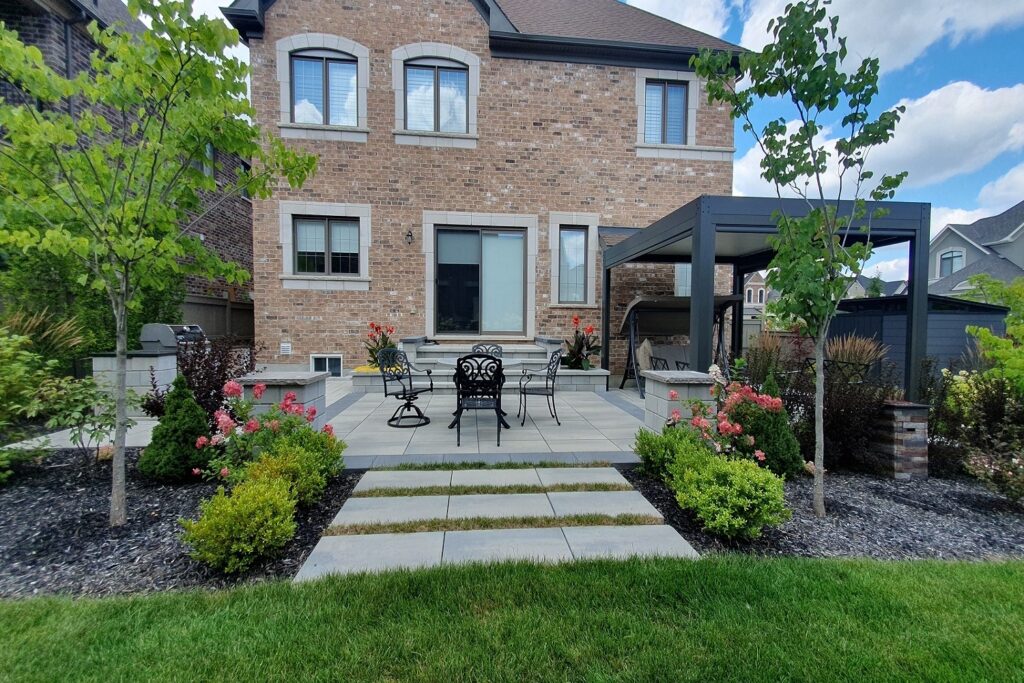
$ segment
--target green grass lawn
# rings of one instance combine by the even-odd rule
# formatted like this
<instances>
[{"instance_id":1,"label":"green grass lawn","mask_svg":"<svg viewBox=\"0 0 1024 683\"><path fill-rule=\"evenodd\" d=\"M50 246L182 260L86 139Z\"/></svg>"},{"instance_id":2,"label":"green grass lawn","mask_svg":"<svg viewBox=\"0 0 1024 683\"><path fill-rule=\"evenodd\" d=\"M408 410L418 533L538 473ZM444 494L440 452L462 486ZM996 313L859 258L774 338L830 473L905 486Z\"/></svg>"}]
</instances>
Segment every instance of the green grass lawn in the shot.
<instances>
[{"instance_id":1,"label":"green grass lawn","mask_svg":"<svg viewBox=\"0 0 1024 683\"><path fill-rule=\"evenodd\" d=\"M277 583L228 591L174 593L135 598L69 600L47 598L0 602L0 680L406 680L445 681L622 680L701 681L852 680L1006 681L1024 678L1024 562L971 563L772 560L720 556L699 561L596 562L542 567L521 564L452 568L327 580L299 586Z\"/></svg>"}]
</instances>

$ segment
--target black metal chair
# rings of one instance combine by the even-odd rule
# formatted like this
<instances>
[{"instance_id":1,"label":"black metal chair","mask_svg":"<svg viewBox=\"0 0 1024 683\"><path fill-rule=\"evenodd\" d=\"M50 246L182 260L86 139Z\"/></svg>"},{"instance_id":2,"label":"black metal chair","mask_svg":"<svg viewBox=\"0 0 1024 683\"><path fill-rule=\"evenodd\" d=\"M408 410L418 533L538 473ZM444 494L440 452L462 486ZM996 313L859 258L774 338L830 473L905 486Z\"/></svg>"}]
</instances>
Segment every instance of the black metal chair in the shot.
<instances>
[{"instance_id":1,"label":"black metal chair","mask_svg":"<svg viewBox=\"0 0 1024 683\"><path fill-rule=\"evenodd\" d=\"M461 446L461 417L466 410L493 410L496 416L497 430L497 445L500 446L500 436L502 428L511 428L504 419L501 404L501 393L505 381L502 359L486 354L471 354L457 359L454 378L456 390L457 403L453 421L448 427L457 430L457 446Z\"/></svg>"},{"instance_id":2,"label":"black metal chair","mask_svg":"<svg viewBox=\"0 0 1024 683\"><path fill-rule=\"evenodd\" d=\"M393 348L379 350L377 357L378 366L384 385L384 397L393 396L403 402L387 422L390 426L398 428L413 428L429 424L430 420L415 403L421 394L433 392L433 380L429 369L422 371L409 363L406 353ZM429 383L427 386L415 385L413 373L414 370L418 372L424 372Z\"/></svg>"},{"instance_id":3,"label":"black metal chair","mask_svg":"<svg viewBox=\"0 0 1024 683\"><path fill-rule=\"evenodd\" d=\"M520 402L517 417L522 414L522 425L525 425L526 415L526 395L540 395L545 396L548 406L549 412L560 427L560 422L555 404L555 389L557 374L563 354L563 350L557 350L552 352L546 367L543 371L534 371L524 370L519 382L519 396ZM534 380L544 377L543 387L539 383L531 384Z\"/></svg>"},{"instance_id":4,"label":"black metal chair","mask_svg":"<svg viewBox=\"0 0 1024 683\"><path fill-rule=\"evenodd\" d=\"M689 369L689 363L681 361L675 361L676 369L678 371L683 371Z\"/></svg>"},{"instance_id":5,"label":"black metal chair","mask_svg":"<svg viewBox=\"0 0 1024 683\"><path fill-rule=\"evenodd\" d=\"M654 371L669 371L669 366L667 360L663 358L653 356L652 355L650 359L651 363L651 369Z\"/></svg>"},{"instance_id":6,"label":"black metal chair","mask_svg":"<svg viewBox=\"0 0 1024 683\"><path fill-rule=\"evenodd\" d=\"M503 358L503 346L496 344L481 343L473 346L471 352L474 354L483 354L490 355L497 358Z\"/></svg>"}]
</instances>

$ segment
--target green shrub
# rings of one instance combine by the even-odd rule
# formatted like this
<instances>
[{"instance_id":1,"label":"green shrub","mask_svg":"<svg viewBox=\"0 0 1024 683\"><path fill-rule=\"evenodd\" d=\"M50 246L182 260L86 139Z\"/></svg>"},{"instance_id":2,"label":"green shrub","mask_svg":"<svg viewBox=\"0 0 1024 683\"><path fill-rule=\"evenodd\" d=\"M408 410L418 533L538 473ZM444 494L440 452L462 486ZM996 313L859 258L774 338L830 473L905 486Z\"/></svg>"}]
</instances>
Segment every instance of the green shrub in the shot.
<instances>
[{"instance_id":1,"label":"green shrub","mask_svg":"<svg viewBox=\"0 0 1024 683\"><path fill-rule=\"evenodd\" d=\"M294 536L296 528L294 517L296 502L287 480L275 477L256 479L239 484L228 495L221 486L214 496L200 505L199 520L180 520L184 529L183 540L192 547L191 556L197 560L228 573L245 571L258 559L270 555L279 550Z\"/></svg>"},{"instance_id":2,"label":"green shrub","mask_svg":"<svg viewBox=\"0 0 1024 683\"><path fill-rule=\"evenodd\" d=\"M749 460L728 460L717 457L709 457L699 461L683 460L673 465L673 477L671 483L681 507L693 511L707 531L730 538L752 539L760 536L764 527L781 524L792 516L785 504L782 479Z\"/></svg>"},{"instance_id":3,"label":"green shrub","mask_svg":"<svg viewBox=\"0 0 1024 683\"><path fill-rule=\"evenodd\" d=\"M1015 503L1024 502L1024 448L1019 444L1000 443L989 446L984 449L972 448L966 463L966 468L968 472L979 479L990 489L1005 496Z\"/></svg>"},{"instance_id":4,"label":"green shrub","mask_svg":"<svg viewBox=\"0 0 1024 683\"><path fill-rule=\"evenodd\" d=\"M208 428L207 415L196 401L183 376L179 374L167 396L165 413L153 432L151 443L144 451L138 462L138 468L145 477L161 480L182 480L191 477L193 468L203 468L208 465L209 449L197 448L196 440L207 433Z\"/></svg>"},{"instance_id":5,"label":"green shrub","mask_svg":"<svg viewBox=\"0 0 1024 683\"><path fill-rule=\"evenodd\" d=\"M279 443L273 450L260 456L257 460L247 466L244 473L244 479L250 481L271 478L282 478L288 482L292 493L300 504L312 504L318 500L326 487L327 477L321 469L319 458L310 451L287 443Z\"/></svg>"},{"instance_id":6,"label":"green shrub","mask_svg":"<svg viewBox=\"0 0 1024 683\"><path fill-rule=\"evenodd\" d=\"M754 438L754 448L763 452L765 456L764 466L779 476L792 477L801 474L804 470L804 463L799 444L790 425L788 414L784 408L776 413L749 402L744 402L737 405L734 410L733 419L742 425L746 434ZM769 373L764 385L762 393L775 397L779 397L779 390L774 378L774 373Z\"/></svg>"},{"instance_id":7,"label":"green shrub","mask_svg":"<svg viewBox=\"0 0 1024 683\"><path fill-rule=\"evenodd\" d=\"M699 453L710 454L710 450L700 434L687 426L681 425L672 427L666 426L660 435L643 428L638 431L635 441L635 450L642 463L642 467L648 475L664 479L668 478L670 466L681 455Z\"/></svg>"},{"instance_id":8,"label":"green shrub","mask_svg":"<svg viewBox=\"0 0 1024 683\"><path fill-rule=\"evenodd\" d=\"M33 399L37 388L48 375L54 364L45 362L39 355L31 351L31 340L24 336L12 334L4 328L0 328L0 445L19 440L22 434L19 424Z\"/></svg>"},{"instance_id":9,"label":"green shrub","mask_svg":"<svg viewBox=\"0 0 1024 683\"><path fill-rule=\"evenodd\" d=\"M309 452L315 460L319 470L326 479L338 473L343 467L343 461L342 454L346 446L344 442L335 438L332 434L314 430L306 424L284 435L275 445L279 447L290 447L302 449Z\"/></svg>"}]
</instances>

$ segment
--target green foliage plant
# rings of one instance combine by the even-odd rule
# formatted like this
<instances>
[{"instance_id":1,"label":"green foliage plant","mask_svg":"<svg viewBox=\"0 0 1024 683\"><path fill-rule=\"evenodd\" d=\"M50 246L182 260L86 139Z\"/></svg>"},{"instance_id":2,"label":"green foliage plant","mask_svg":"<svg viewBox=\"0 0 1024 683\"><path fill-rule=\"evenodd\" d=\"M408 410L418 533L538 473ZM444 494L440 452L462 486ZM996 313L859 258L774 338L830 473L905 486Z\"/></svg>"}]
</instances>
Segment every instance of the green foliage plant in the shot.
<instances>
[{"instance_id":1,"label":"green foliage plant","mask_svg":"<svg viewBox=\"0 0 1024 683\"><path fill-rule=\"evenodd\" d=\"M1006 331L1004 335L997 335L991 329L981 326L968 326L967 331L976 340L981 356L993 365L987 372L991 375L1003 377L1012 382L1020 392L1024 393L1024 277L1018 278L1008 283L997 280L988 275L983 274L970 277L968 281L973 287L969 294L974 298L980 298L990 303L1010 308L1006 320Z\"/></svg>"},{"instance_id":2,"label":"green foliage plant","mask_svg":"<svg viewBox=\"0 0 1024 683\"><path fill-rule=\"evenodd\" d=\"M650 476L665 480L668 479L670 466L680 458L701 454L711 455L711 451L699 433L685 424L675 426L665 426L660 434L646 429L639 429L635 439L635 451L640 459L643 470Z\"/></svg>"},{"instance_id":3,"label":"green foliage plant","mask_svg":"<svg viewBox=\"0 0 1024 683\"><path fill-rule=\"evenodd\" d=\"M879 62L874 58L863 59L854 69L847 65L847 39L839 34L839 17L829 14L830 0L806 0L788 5L784 14L769 22L768 29L772 39L760 52L745 52L739 55L703 50L691 62L697 75L706 81L709 101L727 104L732 117L743 121L743 130L752 134L762 155L761 176L773 185L780 201L784 194L803 199L804 215L787 214L781 201L775 215L778 231L769 241L775 253L768 272L767 285L781 294L770 308L780 317L797 322L799 330L813 339L816 371L814 413L815 434L814 511L819 517L826 514L824 491L824 344L838 305L872 253L869 226L879 212L869 210L863 193L873 200L892 199L907 173L875 177L866 165L871 152L890 140L905 108L901 105L875 115L874 99L878 92ZM793 123L779 117L757 128L750 113L759 100L781 98L794 108ZM824 140L831 119L839 117L835 139Z\"/></svg>"},{"instance_id":4,"label":"green foliage plant","mask_svg":"<svg viewBox=\"0 0 1024 683\"><path fill-rule=\"evenodd\" d=\"M280 442L269 452L265 453L244 469L244 481L249 481L268 478L281 478L289 483L292 493L300 505L309 505L319 500L327 484L327 478L321 467L317 455L300 447Z\"/></svg>"},{"instance_id":5,"label":"green foliage plant","mask_svg":"<svg viewBox=\"0 0 1024 683\"><path fill-rule=\"evenodd\" d=\"M196 469L203 470L208 464L209 450L199 447L196 442L208 432L207 415L196 401L183 376L178 375L167 395L165 413L153 431L151 443L143 452L138 462L139 471L148 478L166 481L180 481L194 478Z\"/></svg>"},{"instance_id":6,"label":"green foliage plant","mask_svg":"<svg viewBox=\"0 0 1024 683\"><path fill-rule=\"evenodd\" d=\"M566 352L561 363L569 369L589 370L592 366L590 359L593 355L599 354L602 348L599 342L599 338L596 334L593 325L586 325L581 330L581 321L578 315L572 316L573 334L570 339L565 340Z\"/></svg>"},{"instance_id":7,"label":"green foliage plant","mask_svg":"<svg viewBox=\"0 0 1024 683\"><path fill-rule=\"evenodd\" d=\"M71 442L83 450L94 448L98 457L100 448L114 431L116 417L115 400L107 389L98 385L92 377L77 379L67 376L47 377L40 386L28 411L30 417L42 416L46 418L46 427L51 430L68 429ZM130 400L136 400L134 394Z\"/></svg>"}]
</instances>

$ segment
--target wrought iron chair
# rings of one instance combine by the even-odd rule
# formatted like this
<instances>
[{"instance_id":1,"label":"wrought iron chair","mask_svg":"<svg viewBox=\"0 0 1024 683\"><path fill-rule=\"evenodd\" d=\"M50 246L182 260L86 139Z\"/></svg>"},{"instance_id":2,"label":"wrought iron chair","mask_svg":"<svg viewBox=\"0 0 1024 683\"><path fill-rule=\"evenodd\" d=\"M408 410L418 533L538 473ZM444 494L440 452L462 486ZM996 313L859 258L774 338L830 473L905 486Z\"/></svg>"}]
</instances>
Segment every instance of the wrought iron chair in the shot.
<instances>
[{"instance_id":1,"label":"wrought iron chair","mask_svg":"<svg viewBox=\"0 0 1024 683\"><path fill-rule=\"evenodd\" d=\"M677 371L683 371L689 369L689 363L677 360L675 363Z\"/></svg>"},{"instance_id":2,"label":"wrought iron chair","mask_svg":"<svg viewBox=\"0 0 1024 683\"><path fill-rule=\"evenodd\" d=\"M503 358L503 346L496 344L481 343L473 346L472 351L473 354L484 354L493 356L497 358Z\"/></svg>"},{"instance_id":3,"label":"wrought iron chair","mask_svg":"<svg viewBox=\"0 0 1024 683\"><path fill-rule=\"evenodd\" d=\"M457 359L454 378L456 387L457 405L453 420L449 427L457 430L457 446L461 446L461 417L466 410L493 410L496 416L497 428L497 445L500 446L500 437L502 428L511 428L504 419L501 404L501 393L505 380L502 359L486 354L471 354Z\"/></svg>"},{"instance_id":4,"label":"wrought iron chair","mask_svg":"<svg viewBox=\"0 0 1024 683\"><path fill-rule=\"evenodd\" d=\"M548 406L549 412L560 427L560 422L555 404L555 389L557 374L563 354L563 350L557 350L552 352L546 367L543 371L534 371L524 370L519 382L519 410L516 417L522 414L522 425L525 425L526 415L526 395L540 395L545 396ZM544 377L543 387L539 383L531 384L534 380Z\"/></svg>"},{"instance_id":5,"label":"wrought iron chair","mask_svg":"<svg viewBox=\"0 0 1024 683\"><path fill-rule=\"evenodd\" d=\"M402 402L387 422L390 426L398 428L411 428L428 425L430 420L415 403L421 394L433 392L433 382L430 369L424 370L429 384L416 386L412 372L421 370L410 364L405 352L391 347L378 351L377 360L384 387L385 397L393 396Z\"/></svg>"},{"instance_id":6,"label":"wrought iron chair","mask_svg":"<svg viewBox=\"0 0 1024 683\"><path fill-rule=\"evenodd\" d=\"M667 360L659 357L652 356L650 357L651 365L651 369L654 371L669 371L669 366Z\"/></svg>"}]
</instances>

